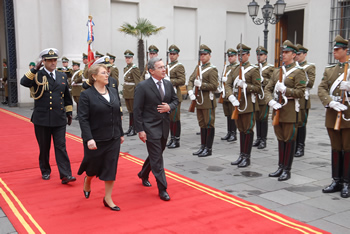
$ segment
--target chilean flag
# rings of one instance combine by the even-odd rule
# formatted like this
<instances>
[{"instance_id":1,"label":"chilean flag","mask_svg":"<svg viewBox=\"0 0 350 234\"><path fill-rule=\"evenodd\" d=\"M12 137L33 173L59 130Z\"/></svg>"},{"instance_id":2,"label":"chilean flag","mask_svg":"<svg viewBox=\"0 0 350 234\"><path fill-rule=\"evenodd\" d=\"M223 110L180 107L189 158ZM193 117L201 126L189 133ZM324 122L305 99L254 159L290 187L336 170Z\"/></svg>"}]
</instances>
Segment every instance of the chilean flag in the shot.
<instances>
[{"instance_id":1,"label":"chilean flag","mask_svg":"<svg viewBox=\"0 0 350 234\"><path fill-rule=\"evenodd\" d=\"M91 45L94 40L93 26L95 26L94 22L92 20L92 16L89 16L89 19L86 25L87 27L88 25L88 34L87 38L88 48L88 65L89 67L93 64L94 60L94 54L92 50L92 45Z\"/></svg>"}]
</instances>

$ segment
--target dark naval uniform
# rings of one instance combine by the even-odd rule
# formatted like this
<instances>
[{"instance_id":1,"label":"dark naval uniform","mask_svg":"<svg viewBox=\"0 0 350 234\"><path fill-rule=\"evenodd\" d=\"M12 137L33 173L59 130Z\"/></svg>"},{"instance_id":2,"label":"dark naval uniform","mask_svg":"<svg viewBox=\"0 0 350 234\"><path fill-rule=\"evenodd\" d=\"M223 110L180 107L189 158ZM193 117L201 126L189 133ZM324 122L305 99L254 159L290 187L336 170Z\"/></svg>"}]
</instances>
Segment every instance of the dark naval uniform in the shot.
<instances>
[{"instance_id":1,"label":"dark naval uniform","mask_svg":"<svg viewBox=\"0 0 350 234\"><path fill-rule=\"evenodd\" d=\"M68 123L69 125L71 121L72 111L72 100L69 93L67 76L63 72L54 71L51 73L44 68L38 71L34 68L33 68L23 76L20 82L23 86L33 89L32 94L34 100L34 110L31 119L35 128L35 133L38 143L40 151L39 160L40 169L44 180L50 179L51 168L49 162L49 157L51 142L51 136L53 139L57 164L57 165L62 183L64 184L76 180L72 176L70 162L66 149L66 140L65 136L66 132L67 116L70 120ZM57 59L57 49L45 49L40 55L45 59Z\"/></svg>"},{"instance_id":2,"label":"dark naval uniform","mask_svg":"<svg viewBox=\"0 0 350 234\"><path fill-rule=\"evenodd\" d=\"M218 85L218 71L216 67L212 65L209 61L208 63L201 65L201 77L202 75L201 85L198 90L198 94L194 99L196 100L197 118L199 125L201 129L201 145L198 151L193 153L193 155L197 155L200 157L204 157L208 156L212 154L212 146L214 138L215 130L215 109L217 105L216 100L214 93L217 89ZM197 78L197 74L198 64L190 77L187 88L190 98L194 96L193 92L195 80ZM205 45L200 45L200 54L211 54L211 49Z\"/></svg>"},{"instance_id":3,"label":"dark naval uniform","mask_svg":"<svg viewBox=\"0 0 350 234\"><path fill-rule=\"evenodd\" d=\"M349 98L342 104L343 95L345 91L348 92L348 96L350 96L349 89L345 89L341 88L342 85L347 83L349 88L349 81L343 81L344 69L346 62L346 56L342 62L335 65L332 65L326 68L321 82L318 88L318 95L322 103L326 108L326 113L325 124L330 139L331 147L332 176L333 181L327 188L323 189L323 193L329 193L341 191L341 197L345 198L349 197L350 169L350 120L350 111ZM345 50L344 55L346 52L348 41L338 35L335 39L335 43L334 50ZM341 121L339 130L334 130L335 126L337 115L341 109Z\"/></svg>"},{"instance_id":4,"label":"dark naval uniform","mask_svg":"<svg viewBox=\"0 0 350 234\"><path fill-rule=\"evenodd\" d=\"M304 151L306 134L306 129L307 121L309 114L309 109L311 108L310 91L313 87L315 80L315 71L316 69L314 64L310 63L309 64L306 60L304 61L299 63L299 66L303 68L305 72L307 80L306 86L305 93L304 97L300 99L300 104L301 122L299 127L298 128L297 141L295 157L300 157L304 155ZM297 45L298 51L299 49L298 54L303 53L307 53L308 49L299 44Z\"/></svg>"},{"instance_id":5,"label":"dark naval uniform","mask_svg":"<svg viewBox=\"0 0 350 234\"><path fill-rule=\"evenodd\" d=\"M265 99L264 90L265 87L268 83L271 77L274 70L274 66L272 64L268 64L266 60L263 62L257 64L261 78L261 89L256 97L258 101L259 105L259 109L256 113L256 125L257 139L254 141L253 146L259 148L257 149L262 149L266 147L266 143L268 130L269 107ZM260 46L256 50L257 54L268 54L268 51L264 47Z\"/></svg>"},{"instance_id":6,"label":"dark naval uniform","mask_svg":"<svg viewBox=\"0 0 350 234\"><path fill-rule=\"evenodd\" d=\"M184 85L186 81L185 73L185 69L183 65L179 62L177 60L172 62L168 65L167 72L168 70L168 75L176 93L179 102L176 108L171 112L169 116L170 118L170 131L171 137L167 145L168 148L176 148L180 146L180 139L181 129L180 114L182 98L181 90L180 87ZM181 50L175 45L171 45L169 48L169 53L174 53L178 54Z\"/></svg>"},{"instance_id":7,"label":"dark naval uniform","mask_svg":"<svg viewBox=\"0 0 350 234\"><path fill-rule=\"evenodd\" d=\"M278 177L279 181L287 180L291 177L290 172L292 165L295 149L296 139L299 121L300 121L299 100L304 96L306 84L306 78L304 70L293 62L285 66L286 72L283 82L278 83L280 73L280 69L275 69L271 78L265 89L265 98L270 107L273 107L273 116L276 116L276 107L279 112L279 124L273 127L278 141L279 156L278 165L279 167L277 171L268 175L271 177ZM284 86L284 93L285 99L282 105L277 108L275 104L279 105L278 102L278 97L275 96L274 91L280 83ZM283 43L283 51L291 51L293 54L297 52L297 47L288 40ZM285 105L286 99L288 101Z\"/></svg>"},{"instance_id":8,"label":"dark naval uniform","mask_svg":"<svg viewBox=\"0 0 350 234\"><path fill-rule=\"evenodd\" d=\"M135 64L131 63L124 68L124 79L123 92L123 96L125 100L125 103L129 113L129 129L124 133L128 136L132 136L136 135L134 124L133 110L134 104L134 94L135 88L140 81L141 81L139 68L135 65ZM124 54L125 57L133 57L134 53L129 50L126 50Z\"/></svg>"},{"instance_id":9,"label":"dark naval uniform","mask_svg":"<svg viewBox=\"0 0 350 234\"><path fill-rule=\"evenodd\" d=\"M223 77L221 78L222 88L222 95L223 103L222 101L224 114L227 120L227 134L223 137L221 137L221 140L226 140L229 142L236 141L237 139L237 134L236 136L237 129L236 125L235 120L231 119L231 116L234 108L233 107L231 103L228 99L228 97L225 91L225 83L227 82L227 78L236 67L238 65L237 61L226 66L224 71L223 72ZM229 48L226 53L227 53L227 56L237 56L237 51L231 48Z\"/></svg>"},{"instance_id":10,"label":"dark naval uniform","mask_svg":"<svg viewBox=\"0 0 350 234\"><path fill-rule=\"evenodd\" d=\"M238 165L238 167L246 167L250 165L250 159L254 133L253 131L255 123L255 111L257 111L259 107L256 99L256 95L260 89L260 82L261 82L257 66L251 64L248 60L242 64L242 82L243 80L246 88L241 88L242 93L241 98L238 102L240 106L234 107L239 109L239 115L236 121L236 125L240 132L240 154L237 160L231 163L231 165ZM228 97L230 101L234 99L237 100L239 88L236 84L239 80L240 66L236 66L236 68L230 73L225 89ZM251 48L243 44L237 44L237 49L239 54L242 47L242 54L249 54L251 49ZM230 103L234 104L233 102Z\"/></svg>"}]
</instances>

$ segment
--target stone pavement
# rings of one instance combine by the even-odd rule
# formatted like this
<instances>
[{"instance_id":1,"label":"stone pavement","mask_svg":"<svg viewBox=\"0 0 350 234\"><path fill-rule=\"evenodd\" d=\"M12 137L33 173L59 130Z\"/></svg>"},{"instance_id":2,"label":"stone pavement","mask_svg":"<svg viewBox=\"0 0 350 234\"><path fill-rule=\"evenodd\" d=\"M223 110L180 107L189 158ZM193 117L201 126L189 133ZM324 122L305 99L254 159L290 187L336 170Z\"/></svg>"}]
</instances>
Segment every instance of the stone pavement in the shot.
<instances>
[{"instance_id":1,"label":"stone pavement","mask_svg":"<svg viewBox=\"0 0 350 234\"><path fill-rule=\"evenodd\" d=\"M223 114L222 105L218 104L216 111L215 136L213 147L213 155L205 158L199 158L191 154L198 149L201 137L195 134L199 129L195 113L188 113L189 99L183 102L181 108L182 130L180 148L174 149L166 149L164 154L165 162L165 168L248 201L258 204L285 215L333 233L350 233L350 224L349 220L350 210L350 199L344 199L340 197L340 193L328 194L323 194L321 190L331 182L330 142L324 125L325 111L317 96L312 96L312 106L307 127L307 134L305 156L294 159L292 170L292 178L284 182L278 182L276 178L269 178L268 173L274 172L277 168L277 155L278 151L277 142L270 120L267 144L267 148L259 150L253 146L251 161L251 166L244 168L230 165L230 162L237 159L239 151L239 142L228 143L219 139L226 134L226 119ZM145 159L147 155L146 146L139 140L137 136L127 137L121 148L121 152L127 152L137 157ZM16 233L1 210L0 209L0 233ZM0 106L29 118L32 112L29 107L10 107ZM72 126L67 127L67 132L80 136L79 122L73 120ZM126 131L128 124L128 112L124 110L123 126ZM171 197L171 186L168 190Z\"/></svg>"}]
</instances>

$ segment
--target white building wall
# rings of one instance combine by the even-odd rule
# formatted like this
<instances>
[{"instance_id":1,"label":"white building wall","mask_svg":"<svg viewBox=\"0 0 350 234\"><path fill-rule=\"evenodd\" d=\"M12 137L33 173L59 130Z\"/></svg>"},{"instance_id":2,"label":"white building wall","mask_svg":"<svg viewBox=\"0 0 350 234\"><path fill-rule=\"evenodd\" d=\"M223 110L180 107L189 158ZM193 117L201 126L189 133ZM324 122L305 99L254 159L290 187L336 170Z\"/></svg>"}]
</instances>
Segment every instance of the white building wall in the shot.
<instances>
[{"instance_id":1,"label":"white building wall","mask_svg":"<svg viewBox=\"0 0 350 234\"><path fill-rule=\"evenodd\" d=\"M117 30L125 21L134 24L138 17L147 18L155 25L167 27L160 34L146 38L148 45L155 44L159 49L159 56L165 59L167 38L169 43L178 45L181 50L179 59L185 66L188 80L197 62L198 39L201 35L201 43L208 45L212 50L212 63L217 66L220 73L223 67L224 40L228 47L236 48L242 32L243 43L251 47L252 51L250 61L256 63L255 49L258 45L258 37L260 37L260 44L263 45L263 25L255 25L247 12L247 6L250 1L216 0L111 0L14 0L18 67L17 73L18 83L23 75L27 70L30 61L37 61L37 57L41 50L48 47L56 47L60 52L60 56L65 56L72 60L81 61L81 54L87 51L87 29L86 24L89 14L93 15L95 39L93 48L103 54L110 53L116 56L116 64L119 70L120 84L123 84L123 68L125 64L123 54L126 49L130 49L137 55L137 42L136 38L121 33ZM291 11L304 9L304 44L309 50L308 61L316 63L317 71L317 80L311 93L316 94L318 85L327 62L330 4L330 0L284 0L287 4L286 11ZM274 63L275 25L269 24L268 46L270 63ZM19 104L31 103L34 101L29 98L29 90L18 84ZM256 0L261 7L266 3L261 0ZM136 55L133 62L138 63ZM261 17L261 9L258 16ZM59 61L58 66L62 66Z\"/></svg>"}]
</instances>

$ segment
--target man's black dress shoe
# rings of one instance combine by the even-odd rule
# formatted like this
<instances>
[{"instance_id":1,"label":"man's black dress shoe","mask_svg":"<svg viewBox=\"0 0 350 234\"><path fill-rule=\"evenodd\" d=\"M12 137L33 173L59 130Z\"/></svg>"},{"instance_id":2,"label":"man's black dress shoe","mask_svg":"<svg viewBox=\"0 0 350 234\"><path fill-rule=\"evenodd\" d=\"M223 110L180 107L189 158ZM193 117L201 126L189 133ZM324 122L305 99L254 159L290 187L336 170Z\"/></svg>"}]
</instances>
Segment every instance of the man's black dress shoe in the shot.
<instances>
[{"instance_id":1,"label":"man's black dress shoe","mask_svg":"<svg viewBox=\"0 0 350 234\"><path fill-rule=\"evenodd\" d=\"M109 208L114 211L120 211L120 208L118 206L110 207L105 200L105 198L103 198L103 203L105 207Z\"/></svg>"},{"instance_id":2,"label":"man's black dress shoe","mask_svg":"<svg viewBox=\"0 0 350 234\"><path fill-rule=\"evenodd\" d=\"M72 176L65 176L67 177L63 177L62 180L62 184L68 184L70 182L76 181L76 178Z\"/></svg>"},{"instance_id":3,"label":"man's black dress shoe","mask_svg":"<svg viewBox=\"0 0 350 234\"><path fill-rule=\"evenodd\" d=\"M88 199L89 198L91 191L92 190L89 191L85 191L83 188L84 196ZM84 186L86 181L87 176L85 176L84 181Z\"/></svg>"},{"instance_id":4,"label":"man's black dress shoe","mask_svg":"<svg viewBox=\"0 0 350 234\"><path fill-rule=\"evenodd\" d=\"M50 179L50 175L48 174L43 174L42 177L43 180L49 180Z\"/></svg>"},{"instance_id":5,"label":"man's black dress shoe","mask_svg":"<svg viewBox=\"0 0 350 234\"><path fill-rule=\"evenodd\" d=\"M146 187L151 187L152 186L151 183L147 180L149 179L142 179L142 185Z\"/></svg>"},{"instance_id":6,"label":"man's black dress shoe","mask_svg":"<svg viewBox=\"0 0 350 234\"><path fill-rule=\"evenodd\" d=\"M168 201L170 200L170 197L168 193L164 190L163 191L159 191L159 196L161 200Z\"/></svg>"}]
</instances>

